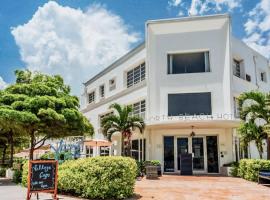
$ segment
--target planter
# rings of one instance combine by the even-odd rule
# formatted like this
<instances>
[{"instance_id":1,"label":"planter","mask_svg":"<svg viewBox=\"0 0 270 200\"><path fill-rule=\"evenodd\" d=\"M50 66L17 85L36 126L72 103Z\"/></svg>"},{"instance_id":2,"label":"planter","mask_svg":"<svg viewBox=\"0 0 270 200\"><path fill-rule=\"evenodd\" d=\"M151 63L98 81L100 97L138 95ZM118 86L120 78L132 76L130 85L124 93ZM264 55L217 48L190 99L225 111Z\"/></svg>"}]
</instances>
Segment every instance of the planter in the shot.
<instances>
[{"instance_id":1,"label":"planter","mask_svg":"<svg viewBox=\"0 0 270 200\"><path fill-rule=\"evenodd\" d=\"M146 169L146 178L149 179L157 179L158 177L158 167L156 166L150 165L145 167Z\"/></svg>"},{"instance_id":2,"label":"planter","mask_svg":"<svg viewBox=\"0 0 270 200\"><path fill-rule=\"evenodd\" d=\"M232 176L231 173L231 171L233 167L226 167L222 166L224 167L220 167L220 174L224 176Z\"/></svg>"},{"instance_id":3,"label":"planter","mask_svg":"<svg viewBox=\"0 0 270 200\"><path fill-rule=\"evenodd\" d=\"M9 167L6 171L6 178L11 179L13 179L14 171L10 168Z\"/></svg>"}]
</instances>

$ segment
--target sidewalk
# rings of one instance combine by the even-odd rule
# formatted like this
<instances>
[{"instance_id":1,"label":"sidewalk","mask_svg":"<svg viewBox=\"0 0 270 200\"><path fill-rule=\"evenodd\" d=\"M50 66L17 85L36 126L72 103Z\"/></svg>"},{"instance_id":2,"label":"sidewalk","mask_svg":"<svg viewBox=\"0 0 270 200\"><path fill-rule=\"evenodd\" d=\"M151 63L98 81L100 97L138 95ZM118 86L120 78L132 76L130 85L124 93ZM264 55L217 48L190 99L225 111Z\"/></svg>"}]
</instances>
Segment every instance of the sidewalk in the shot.
<instances>
[{"instance_id":1,"label":"sidewalk","mask_svg":"<svg viewBox=\"0 0 270 200\"><path fill-rule=\"evenodd\" d=\"M0 199L3 200L24 200L26 199L27 189L13 183L8 179L2 178L0 178ZM50 194L42 193L39 194L39 199L42 200L48 200L52 199ZM73 198L61 195L58 195L59 199L62 200L84 200L80 198ZM36 198L35 194L33 194L32 199L35 200Z\"/></svg>"}]
</instances>

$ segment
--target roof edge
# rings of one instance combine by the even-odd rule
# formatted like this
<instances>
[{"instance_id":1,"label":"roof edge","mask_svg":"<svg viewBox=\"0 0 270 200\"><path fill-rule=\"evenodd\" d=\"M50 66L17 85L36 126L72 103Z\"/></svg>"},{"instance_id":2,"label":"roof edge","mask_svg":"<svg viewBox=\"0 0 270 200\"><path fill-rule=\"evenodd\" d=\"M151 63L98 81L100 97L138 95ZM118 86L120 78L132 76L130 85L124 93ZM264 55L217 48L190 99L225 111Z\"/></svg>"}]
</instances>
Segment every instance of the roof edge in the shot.
<instances>
[{"instance_id":1,"label":"roof edge","mask_svg":"<svg viewBox=\"0 0 270 200\"><path fill-rule=\"evenodd\" d=\"M197 16L190 16L178 18L160 19L154 20L150 20L146 21L146 25L151 24L163 23L185 21L199 20L203 20L211 18L231 18L230 14L229 13L226 13L222 14L215 14L211 15Z\"/></svg>"},{"instance_id":2,"label":"roof edge","mask_svg":"<svg viewBox=\"0 0 270 200\"><path fill-rule=\"evenodd\" d=\"M123 55L123 56L119 58L115 61L100 72L99 73L95 75L87 81L82 84L85 86L87 86L92 83L96 80L101 77L105 74L109 72L127 60L134 55L140 51L145 48L145 42L143 42L141 43L127 53Z\"/></svg>"}]
</instances>

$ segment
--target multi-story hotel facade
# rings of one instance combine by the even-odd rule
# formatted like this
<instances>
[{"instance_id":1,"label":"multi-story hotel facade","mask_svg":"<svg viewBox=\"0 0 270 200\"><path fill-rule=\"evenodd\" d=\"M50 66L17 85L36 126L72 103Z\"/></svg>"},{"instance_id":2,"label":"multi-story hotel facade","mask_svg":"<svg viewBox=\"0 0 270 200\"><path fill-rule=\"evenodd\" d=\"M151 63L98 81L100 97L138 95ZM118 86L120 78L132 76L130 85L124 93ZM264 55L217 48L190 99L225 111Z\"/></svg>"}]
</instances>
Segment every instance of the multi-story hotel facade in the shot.
<instances>
[{"instance_id":1,"label":"multi-story hotel facade","mask_svg":"<svg viewBox=\"0 0 270 200\"><path fill-rule=\"evenodd\" d=\"M145 29L145 43L141 44L113 63L91 79L84 83L85 89L82 98L82 111L95 128L95 138L103 139L100 124L101 118L113 111L108 108L113 103L133 106L134 115L140 115L145 119L146 127L143 134L135 132L132 137L132 155L139 160L148 160L152 159L161 161L164 172L177 172L181 170L180 157L182 153L191 153L193 157L193 173L219 173L219 167L239 159L239 141L236 135L236 129L240 123L237 106L237 97L245 91L258 90L265 92L270 92L270 74L269 61L264 57L241 41L233 37L231 31L231 20L229 15L215 15L213 16L191 17L174 19L156 20L146 22ZM93 149L86 149L86 154L102 154L121 155L121 134L115 134L112 138L112 145L109 150L105 148Z\"/></svg>"}]
</instances>

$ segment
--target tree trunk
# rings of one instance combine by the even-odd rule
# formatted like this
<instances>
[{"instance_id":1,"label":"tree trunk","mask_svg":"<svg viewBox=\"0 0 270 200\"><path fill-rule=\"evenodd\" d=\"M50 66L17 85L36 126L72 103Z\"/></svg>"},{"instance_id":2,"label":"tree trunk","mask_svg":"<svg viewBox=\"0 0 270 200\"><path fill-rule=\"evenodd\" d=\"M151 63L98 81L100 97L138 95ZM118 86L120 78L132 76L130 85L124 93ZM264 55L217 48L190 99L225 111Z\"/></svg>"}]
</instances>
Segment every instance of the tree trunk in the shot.
<instances>
[{"instance_id":1,"label":"tree trunk","mask_svg":"<svg viewBox=\"0 0 270 200\"><path fill-rule=\"evenodd\" d=\"M34 139L35 141L34 133L31 133L30 138L31 136L30 147L29 156L29 160L33 160L33 157L35 145Z\"/></svg>"},{"instance_id":2,"label":"tree trunk","mask_svg":"<svg viewBox=\"0 0 270 200\"><path fill-rule=\"evenodd\" d=\"M10 139L10 159L9 166L10 168L13 167L13 161L14 147L14 143L13 132L10 132L10 137L9 135Z\"/></svg>"},{"instance_id":3,"label":"tree trunk","mask_svg":"<svg viewBox=\"0 0 270 200\"><path fill-rule=\"evenodd\" d=\"M4 166L6 155L7 146L6 145L3 147L2 158L2 163Z\"/></svg>"},{"instance_id":4,"label":"tree trunk","mask_svg":"<svg viewBox=\"0 0 270 200\"><path fill-rule=\"evenodd\" d=\"M122 132L121 137L121 155L124 156L125 156L125 150L124 137L124 132Z\"/></svg>"}]
</instances>

